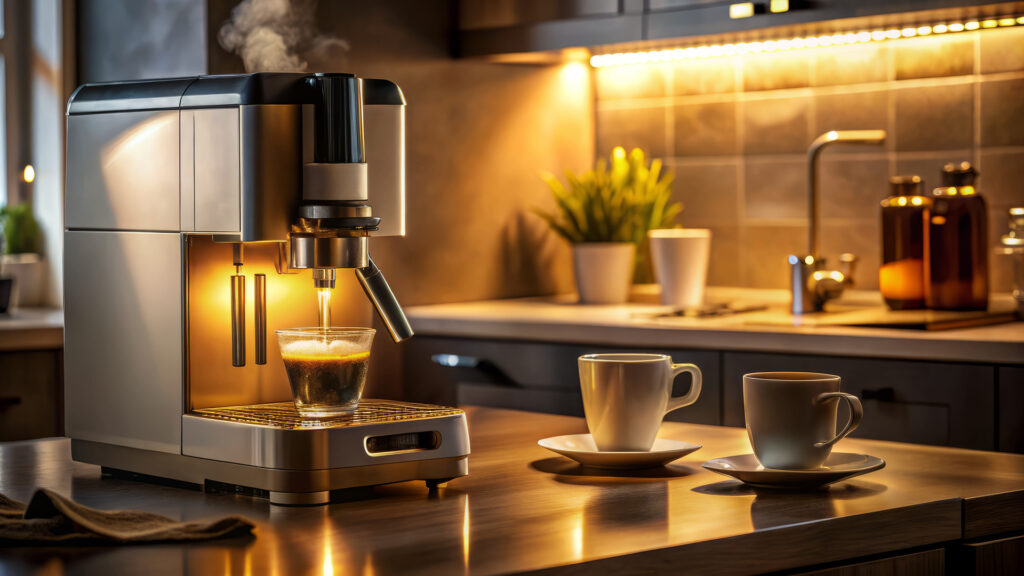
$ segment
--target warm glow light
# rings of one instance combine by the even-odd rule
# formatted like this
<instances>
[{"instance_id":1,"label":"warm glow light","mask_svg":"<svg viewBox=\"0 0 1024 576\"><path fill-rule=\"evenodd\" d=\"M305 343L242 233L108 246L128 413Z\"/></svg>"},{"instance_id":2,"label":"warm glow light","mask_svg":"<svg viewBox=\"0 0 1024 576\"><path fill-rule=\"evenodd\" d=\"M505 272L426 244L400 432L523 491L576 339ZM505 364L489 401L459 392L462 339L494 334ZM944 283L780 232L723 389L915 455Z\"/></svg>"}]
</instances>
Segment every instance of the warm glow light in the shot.
<instances>
[{"instance_id":1,"label":"warm glow light","mask_svg":"<svg viewBox=\"0 0 1024 576\"><path fill-rule=\"evenodd\" d=\"M468 574L470 546L470 522L469 499L469 494L465 495L464 516L462 531L462 541L464 564L465 570Z\"/></svg>"},{"instance_id":2,"label":"warm glow light","mask_svg":"<svg viewBox=\"0 0 1024 576\"><path fill-rule=\"evenodd\" d=\"M897 204L900 206L906 206L907 204L907 198L905 197L899 197L897 200Z\"/></svg>"},{"instance_id":3,"label":"warm glow light","mask_svg":"<svg viewBox=\"0 0 1024 576\"><path fill-rule=\"evenodd\" d=\"M862 30L816 36L770 39L729 44L702 45L645 51L591 55L589 62L593 68L679 61L700 58L712 58L751 53L769 53L796 49L825 47L941 34L1024 25L1024 16L977 21L944 23L867 31ZM730 6L730 10L750 10L752 15L754 10L753 3L739 3ZM573 69L572 76L577 77L577 72ZM772 0L771 5L775 5L777 0Z\"/></svg>"},{"instance_id":4,"label":"warm glow light","mask_svg":"<svg viewBox=\"0 0 1024 576\"><path fill-rule=\"evenodd\" d=\"M923 204L924 200L921 196L915 196L911 198L911 204L915 206L920 206Z\"/></svg>"},{"instance_id":5,"label":"warm glow light","mask_svg":"<svg viewBox=\"0 0 1024 576\"><path fill-rule=\"evenodd\" d=\"M774 13L778 13L787 12L789 9L789 0L770 0L769 8L770 12Z\"/></svg>"},{"instance_id":6,"label":"warm glow light","mask_svg":"<svg viewBox=\"0 0 1024 576\"><path fill-rule=\"evenodd\" d=\"M24 168L22 176L24 181L27 183L32 183L34 180L36 175L34 167L30 164L27 164Z\"/></svg>"},{"instance_id":7,"label":"warm glow light","mask_svg":"<svg viewBox=\"0 0 1024 576\"><path fill-rule=\"evenodd\" d=\"M747 2L743 3L731 4L729 7L729 17L732 19L738 19L747 18L753 16L755 11L753 2Z\"/></svg>"}]
</instances>

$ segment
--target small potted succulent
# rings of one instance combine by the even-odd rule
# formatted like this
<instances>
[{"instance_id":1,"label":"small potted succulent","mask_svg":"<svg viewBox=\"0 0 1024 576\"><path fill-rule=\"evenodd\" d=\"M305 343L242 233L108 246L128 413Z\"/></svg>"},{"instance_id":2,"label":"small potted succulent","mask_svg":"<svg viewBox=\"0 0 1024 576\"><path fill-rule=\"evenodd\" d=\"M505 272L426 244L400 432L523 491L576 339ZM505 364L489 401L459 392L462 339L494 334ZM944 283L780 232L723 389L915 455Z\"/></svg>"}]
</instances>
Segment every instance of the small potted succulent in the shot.
<instances>
[{"instance_id":1,"label":"small potted succulent","mask_svg":"<svg viewBox=\"0 0 1024 576\"><path fill-rule=\"evenodd\" d=\"M550 173L541 175L551 190L556 206L554 213L535 210L552 228L572 245L576 280L581 303L612 304L626 302L633 277L642 281L650 278L650 266L646 251L647 231L654 228L673 227L675 218L682 209L681 203L671 203L672 173L661 175L661 160L654 159L649 165L643 150L633 149L628 155L623 147L615 147L609 162L599 158L594 169L577 174L567 169L565 176L567 186Z\"/></svg>"},{"instance_id":2,"label":"small potted succulent","mask_svg":"<svg viewBox=\"0 0 1024 576\"><path fill-rule=\"evenodd\" d=\"M28 202L15 205L6 205L0 208L0 229L3 239L0 260L0 265L3 269L3 275L13 281L13 286L10 290L9 304L8 309L13 309L20 305L39 305L41 294L41 258L39 254L41 235L39 226L33 215L31 206Z\"/></svg>"}]
</instances>

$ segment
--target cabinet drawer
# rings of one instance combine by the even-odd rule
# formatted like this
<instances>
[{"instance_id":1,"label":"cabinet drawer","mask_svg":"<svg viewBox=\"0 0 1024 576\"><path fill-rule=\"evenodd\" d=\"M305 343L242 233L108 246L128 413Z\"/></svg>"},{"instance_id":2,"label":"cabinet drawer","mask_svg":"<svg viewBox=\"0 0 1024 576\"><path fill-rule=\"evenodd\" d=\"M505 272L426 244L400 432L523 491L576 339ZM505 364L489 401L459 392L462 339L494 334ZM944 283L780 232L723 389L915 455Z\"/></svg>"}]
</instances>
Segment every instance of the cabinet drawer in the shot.
<instances>
[{"instance_id":1,"label":"cabinet drawer","mask_svg":"<svg viewBox=\"0 0 1024 576\"><path fill-rule=\"evenodd\" d=\"M695 363L703 373L702 394L695 404L674 412L668 416L669 420L720 425L720 398L718 353L708 351L618 348L580 345L431 337L420 337L410 341L403 355L404 371L408 380L406 398L425 402L460 403L521 409L582 416L582 403L579 387L577 359L581 354L609 352L648 352L669 354L675 362ZM458 356L460 361L474 366L442 366L432 359L438 355ZM682 374L676 381L674 395L684 394L690 386L690 377Z\"/></svg>"},{"instance_id":2,"label":"cabinet drawer","mask_svg":"<svg viewBox=\"0 0 1024 576\"><path fill-rule=\"evenodd\" d=\"M60 368L59 351L9 352L0 353L0 441L21 440L62 435L61 415L62 407L59 379Z\"/></svg>"},{"instance_id":3,"label":"cabinet drawer","mask_svg":"<svg viewBox=\"0 0 1024 576\"><path fill-rule=\"evenodd\" d=\"M864 419L853 436L859 437L990 450L995 449L995 368L989 366L886 360L749 353L724 353L723 358L723 412L725 425L744 426L742 376L746 373L762 371L808 371L835 374L842 377L842 390L860 396L864 407ZM841 404L839 420L844 423L848 410Z\"/></svg>"}]
</instances>

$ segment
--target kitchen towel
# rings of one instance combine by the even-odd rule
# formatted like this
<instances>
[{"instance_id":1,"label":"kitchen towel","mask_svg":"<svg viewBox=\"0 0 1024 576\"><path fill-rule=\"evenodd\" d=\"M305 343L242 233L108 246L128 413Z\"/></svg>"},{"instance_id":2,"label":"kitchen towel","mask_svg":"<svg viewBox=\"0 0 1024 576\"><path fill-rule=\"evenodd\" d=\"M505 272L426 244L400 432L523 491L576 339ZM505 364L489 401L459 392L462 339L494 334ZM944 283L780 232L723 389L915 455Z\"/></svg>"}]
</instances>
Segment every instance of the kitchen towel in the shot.
<instances>
[{"instance_id":1,"label":"kitchen towel","mask_svg":"<svg viewBox=\"0 0 1024 576\"><path fill-rule=\"evenodd\" d=\"M51 544L107 544L206 540L252 533L254 525L250 520L235 516L206 521L178 522L160 515L136 510L122 510L106 511L89 508L47 489L37 489L27 506L0 494L0 546Z\"/></svg>"}]
</instances>

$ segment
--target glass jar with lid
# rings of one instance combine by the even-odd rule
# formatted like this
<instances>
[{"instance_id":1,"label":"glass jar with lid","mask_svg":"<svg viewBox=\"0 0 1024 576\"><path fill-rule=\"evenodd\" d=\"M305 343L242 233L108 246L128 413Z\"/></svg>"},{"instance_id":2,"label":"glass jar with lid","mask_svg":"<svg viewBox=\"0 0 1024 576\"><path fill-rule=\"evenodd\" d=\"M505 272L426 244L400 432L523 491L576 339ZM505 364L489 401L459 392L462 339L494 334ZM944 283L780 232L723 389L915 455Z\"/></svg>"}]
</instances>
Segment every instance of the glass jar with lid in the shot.
<instances>
[{"instance_id":1,"label":"glass jar with lid","mask_svg":"<svg viewBox=\"0 0 1024 576\"><path fill-rule=\"evenodd\" d=\"M942 171L942 186L933 190L932 205L929 223L929 264L926 270L929 277L926 287L926 303L928 308L952 310L983 310L988 308L988 260L989 248L987 210L985 201L978 192L976 182L979 173L968 161L957 164L947 164Z\"/></svg>"},{"instance_id":2,"label":"glass jar with lid","mask_svg":"<svg viewBox=\"0 0 1024 576\"><path fill-rule=\"evenodd\" d=\"M879 274L879 288L886 303L892 310L918 309L925 306L926 259L928 252L928 222L932 200L924 195L922 180L918 175L894 177L890 179L890 196L881 201L881 244L882 250Z\"/></svg>"}]
</instances>

